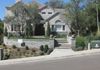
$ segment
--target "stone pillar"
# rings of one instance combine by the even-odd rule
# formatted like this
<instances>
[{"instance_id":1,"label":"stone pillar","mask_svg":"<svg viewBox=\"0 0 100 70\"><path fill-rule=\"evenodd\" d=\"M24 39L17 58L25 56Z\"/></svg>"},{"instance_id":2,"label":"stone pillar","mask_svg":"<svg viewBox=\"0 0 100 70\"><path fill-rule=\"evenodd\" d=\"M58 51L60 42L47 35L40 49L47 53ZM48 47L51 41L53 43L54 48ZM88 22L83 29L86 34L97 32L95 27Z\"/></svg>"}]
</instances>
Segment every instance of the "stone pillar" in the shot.
<instances>
[{"instance_id":1,"label":"stone pillar","mask_svg":"<svg viewBox=\"0 0 100 70\"><path fill-rule=\"evenodd\" d=\"M76 41L75 38L72 38L71 45L72 49L75 49L76 45Z\"/></svg>"},{"instance_id":2,"label":"stone pillar","mask_svg":"<svg viewBox=\"0 0 100 70\"><path fill-rule=\"evenodd\" d=\"M1 47L0 49L0 60L3 60L4 52L4 51Z\"/></svg>"},{"instance_id":3,"label":"stone pillar","mask_svg":"<svg viewBox=\"0 0 100 70\"><path fill-rule=\"evenodd\" d=\"M48 36L47 32L48 28L48 22L46 22L45 25L45 36Z\"/></svg>"},{"instance_id":4,"label":"stone pillar","mask_svg":"<svg viewBox=\"0 0 100 70\"><path fill-rule=\"evenodd\" d=\"M90 44L89 42L88 44L88 50L90 50L91 49Z\"/></svg>"}]
</instances>

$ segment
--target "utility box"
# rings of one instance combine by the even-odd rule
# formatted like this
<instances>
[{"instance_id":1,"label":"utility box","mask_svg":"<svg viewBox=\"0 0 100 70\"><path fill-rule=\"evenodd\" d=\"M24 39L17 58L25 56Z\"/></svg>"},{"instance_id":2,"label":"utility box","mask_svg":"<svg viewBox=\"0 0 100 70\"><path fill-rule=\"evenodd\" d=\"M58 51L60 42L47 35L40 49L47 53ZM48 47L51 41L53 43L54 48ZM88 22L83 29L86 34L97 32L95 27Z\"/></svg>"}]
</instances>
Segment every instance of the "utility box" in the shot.
<instances>
[{"instance_id":1,"label":"utility box","mask_svg":"<svg viewBox=\"0 0 100 70\"><path fill-rule=\"evenodd\" d=\"M100 48L100 40L95 40L93 41L92 41L90 46L92 47L90 48Z\"/></svg>"}]
</instances>

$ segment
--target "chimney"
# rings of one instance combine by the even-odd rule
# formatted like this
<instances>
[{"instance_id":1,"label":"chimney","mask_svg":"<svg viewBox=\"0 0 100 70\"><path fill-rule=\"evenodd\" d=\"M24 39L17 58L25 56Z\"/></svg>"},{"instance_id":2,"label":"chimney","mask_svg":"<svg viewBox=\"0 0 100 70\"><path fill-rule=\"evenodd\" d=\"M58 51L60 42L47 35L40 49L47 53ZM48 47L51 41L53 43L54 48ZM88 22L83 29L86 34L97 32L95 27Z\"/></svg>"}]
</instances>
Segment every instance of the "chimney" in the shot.
<instances>
[{"instance_id":1,"label":"chimney","mask_svg":"<svg viewBox=\"0 0 100 70\"><path fill-rule=\"evenodd\" d=\"M16 3L22 1L20 0L16 0Z\"/></svg>"}]
</instances>

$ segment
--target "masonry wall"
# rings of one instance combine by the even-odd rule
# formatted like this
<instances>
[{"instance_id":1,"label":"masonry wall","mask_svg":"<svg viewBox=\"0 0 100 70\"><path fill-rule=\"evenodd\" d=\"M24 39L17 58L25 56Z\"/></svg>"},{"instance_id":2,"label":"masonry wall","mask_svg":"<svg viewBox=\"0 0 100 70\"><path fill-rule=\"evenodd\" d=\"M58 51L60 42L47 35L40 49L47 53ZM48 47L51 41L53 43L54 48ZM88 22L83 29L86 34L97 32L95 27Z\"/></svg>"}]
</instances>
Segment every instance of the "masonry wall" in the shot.
<instances>
[{"instance_id":1,"label":"masonry wall","mask_svg":"<svg viewBox=\"0 0 100 70\"><path fill-rule=\"evenodd\" d=\"M54 40L52 39L23 39L23 42L25 42L25 45L31 48L35 48L33 47L37 48L40 48L41 45L47 45L51 48L54 48ZM21 47L21 43L18 42L18 39L9 39L6 37L4 37L4 44L9 46L16 45L17 47Z\"/></svg>"}]
</instances>

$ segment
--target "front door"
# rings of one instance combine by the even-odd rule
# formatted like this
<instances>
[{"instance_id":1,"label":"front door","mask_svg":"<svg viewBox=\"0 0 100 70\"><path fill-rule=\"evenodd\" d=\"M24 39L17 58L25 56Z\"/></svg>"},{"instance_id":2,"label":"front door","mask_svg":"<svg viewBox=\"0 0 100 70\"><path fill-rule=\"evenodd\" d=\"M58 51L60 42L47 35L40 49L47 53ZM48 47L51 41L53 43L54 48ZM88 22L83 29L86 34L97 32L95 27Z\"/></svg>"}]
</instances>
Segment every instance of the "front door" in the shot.
<instances>
[{"instance_id":1,"label":"front door","mask_svg":"<svg viewBox=\"0 0 100 70\"><path fill-rule=\"evenodd\" d=\"M35 30L35 34L36 36L40 36L45 34L45 30L43 24L37 24Z\"/></svg>"}]
</instances>

